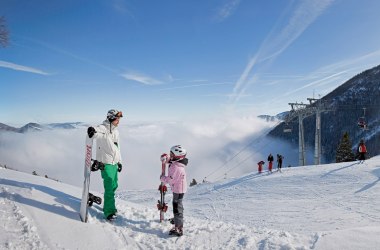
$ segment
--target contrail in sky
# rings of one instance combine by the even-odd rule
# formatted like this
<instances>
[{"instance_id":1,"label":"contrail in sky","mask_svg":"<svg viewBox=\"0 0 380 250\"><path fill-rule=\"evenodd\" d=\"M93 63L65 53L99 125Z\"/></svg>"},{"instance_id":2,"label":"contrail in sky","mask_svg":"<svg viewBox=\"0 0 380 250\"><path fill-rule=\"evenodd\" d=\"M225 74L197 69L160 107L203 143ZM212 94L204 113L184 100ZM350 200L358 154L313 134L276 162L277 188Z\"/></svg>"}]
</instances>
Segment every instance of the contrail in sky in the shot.
<instances>
[{"instance_id":1,"label":"contrail in sky","mask_svg":"<svg viewBox=\"0 0 380 250\"><path fill-rule=\"evenodd\" d=\"M19 71L21 71L38 74L45 75L49 75L49 73L43 71L38 69L26 66L21 65L8 62L4 61L0 61L0 67L7 68Z\"/></svg>"},{"instance_id":2,"label":"contrail in sky","mask_svg":"<svg viewBox=\"0 0 380 250\"><path fill-rule=\"evenodd\" d=\"M259 66L268 66L272 60L273 60L289 47L324 11L332 4L334 0L321 0L317 1L311 0L306 1L301 1L299 5L294 9L285 25L281 28L274 27L270 33L264 41L254 57L250 59L246 67L236 83L233 92L233 98L230 98L230 104L234 105L245 92L245 90L259 79L256 72L256 76L251 76L253 69Z\"/></svg>"}]
</instances>

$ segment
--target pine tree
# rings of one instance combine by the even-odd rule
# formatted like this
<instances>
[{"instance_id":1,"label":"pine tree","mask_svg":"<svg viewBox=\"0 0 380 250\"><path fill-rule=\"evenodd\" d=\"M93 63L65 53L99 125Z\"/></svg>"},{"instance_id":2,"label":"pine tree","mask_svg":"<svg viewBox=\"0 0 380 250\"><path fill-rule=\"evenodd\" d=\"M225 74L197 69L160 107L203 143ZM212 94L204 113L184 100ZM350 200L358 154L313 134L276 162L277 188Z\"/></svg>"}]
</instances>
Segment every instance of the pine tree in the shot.
<instances>
[{"instance_id":1,"label":"pine tree","mask_svg":"<svg viewBox=\"0 0 380 250\"><path fill-rule=\"evenodd\" d=\"M347 132L345 132L341 141L337 148L336 155L336 162L348 162L353 161L355 160L355 156L353 152L352 151L352 145L351 141Z\"/></svg>"}]
</instances>

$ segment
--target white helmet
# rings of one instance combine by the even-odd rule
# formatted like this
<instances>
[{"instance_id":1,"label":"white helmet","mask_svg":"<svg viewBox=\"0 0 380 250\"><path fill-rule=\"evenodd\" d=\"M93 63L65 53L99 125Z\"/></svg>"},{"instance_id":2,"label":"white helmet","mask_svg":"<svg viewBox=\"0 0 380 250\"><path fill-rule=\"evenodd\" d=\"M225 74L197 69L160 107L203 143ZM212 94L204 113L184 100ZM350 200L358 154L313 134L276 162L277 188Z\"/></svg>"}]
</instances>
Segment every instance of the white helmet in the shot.
<instances>
[{"instance_id":1,"label":"white helmet","mask_svg":"<svg viewBox=\"0 0 380 250\"><path fill-rule=\"evenodd\" d=\"M181 159L185 158L187 153L186 149L185 149L180 145L176 145L172 147L171 146L170 152L174 154L174 158L177 159Z\"/></svg>"},{"instance_id":2,"label":"white helmet","mask_svg":"<svg viewBox=\"0 0 380 250\"><path fill-rule=\"evenodd\" d=\"M123 117L122 112L115 109L112 109L108 111L107 114L107 119L111 122L117 119L118 118Z\"/></svg>"}]
</instances>

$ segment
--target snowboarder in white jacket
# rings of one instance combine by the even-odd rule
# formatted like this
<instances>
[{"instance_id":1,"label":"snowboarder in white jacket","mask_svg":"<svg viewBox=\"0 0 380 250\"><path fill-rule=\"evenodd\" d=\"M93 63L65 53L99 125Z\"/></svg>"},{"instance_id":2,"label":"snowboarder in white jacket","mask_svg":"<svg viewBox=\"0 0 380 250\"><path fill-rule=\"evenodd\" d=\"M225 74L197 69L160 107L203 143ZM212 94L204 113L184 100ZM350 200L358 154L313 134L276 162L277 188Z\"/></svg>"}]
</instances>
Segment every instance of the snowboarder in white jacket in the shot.
<instances>
[{"instance_id":1,"label":"snowboarder in white jacket","mask_svg":"<svg viewBox=\"0 0 380 250\"><path fill-rule=\"evenodd\" d=\"M103 179L104 191L104 203L103 212L106 219L111 220L115 219L117 211L115 203L115 192L118 186L118 172L122 172L122 162L119 141L119 132L117 129L119 121L122 116L122 112L114 109L110 109L107 114L107 119L101 124L95 127L88 127L88 137L96 139L96 159L100 164L104 165L104 169L101 170L101 175Z\"/></svg>"}]
</instances>

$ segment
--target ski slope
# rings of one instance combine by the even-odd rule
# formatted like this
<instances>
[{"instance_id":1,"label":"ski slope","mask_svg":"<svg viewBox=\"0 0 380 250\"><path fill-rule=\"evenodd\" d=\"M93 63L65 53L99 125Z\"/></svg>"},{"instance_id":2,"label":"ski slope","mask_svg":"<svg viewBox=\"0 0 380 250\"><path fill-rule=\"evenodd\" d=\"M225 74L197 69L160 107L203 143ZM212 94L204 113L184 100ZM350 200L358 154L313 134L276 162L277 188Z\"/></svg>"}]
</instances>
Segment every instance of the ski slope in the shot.
<instances>
[{"instance_id":1,"label":"ski slope","mask_svg":"<svg viewBox=\"0 0 380 250\"><path fill-rule=\"evenodd\" d=\"M5 169L0 169L0 249L190 249L372 249L380 249L380 182L380 156L371 159L362 164L355 162L324 165L286 168L281 172L259 174L255 173L214 183L202 183L190 188L184 199L185 213L184 236L179 238L167 235L171 226L169 222L159 223L159 213L155 206L160 195L157 189L159 182L158 177L151 190L123 190L118 193L117 204L119 216L115 222L110 223L105 220L100 206L94 205L90 210L88 223L81 222L78 214L82 189L41 177ZM167 196L169 203L169 210L165 216L171 216L170 191Z\"/></svg>"}]
</instances>

